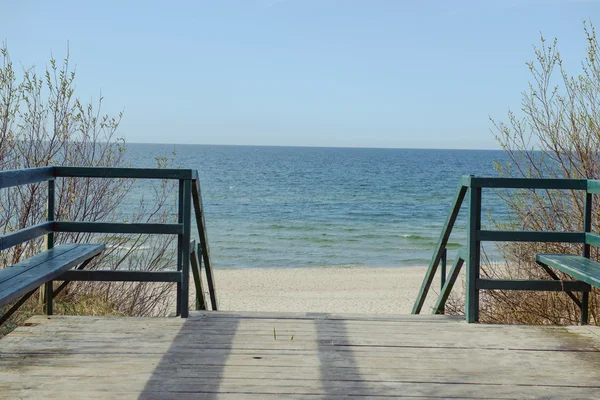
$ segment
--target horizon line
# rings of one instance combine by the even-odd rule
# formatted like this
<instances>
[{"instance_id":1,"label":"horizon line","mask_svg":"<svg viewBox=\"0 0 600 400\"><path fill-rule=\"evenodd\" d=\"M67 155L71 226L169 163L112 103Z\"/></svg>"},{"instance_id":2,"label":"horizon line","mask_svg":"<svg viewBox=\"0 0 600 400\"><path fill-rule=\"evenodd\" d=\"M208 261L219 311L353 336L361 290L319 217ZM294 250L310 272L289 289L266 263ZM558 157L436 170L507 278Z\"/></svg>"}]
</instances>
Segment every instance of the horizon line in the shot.
<instances>
[{"instance_id":1,"label":"horizon line","mask_svg":"<svg viewBox=\"0 0 600 400\"><path fill-rule=\"evenodd\" d=\"M328 149L332 148L337 149L360 149L393 150L449 150L472 151L505 151L501 148L452 148L445 148L433 147L429 148L423 147L373 147L351 146L333 146L311 145L276 145L254 144L225 144L203 143L176 143L154 142L143 142L125 141L125 145L130 144L160 145L181 146L195 145L202 146L242 147L270 147L274 148L278 147L283 148L319 148Z\"/></svg>"}]
</instances>

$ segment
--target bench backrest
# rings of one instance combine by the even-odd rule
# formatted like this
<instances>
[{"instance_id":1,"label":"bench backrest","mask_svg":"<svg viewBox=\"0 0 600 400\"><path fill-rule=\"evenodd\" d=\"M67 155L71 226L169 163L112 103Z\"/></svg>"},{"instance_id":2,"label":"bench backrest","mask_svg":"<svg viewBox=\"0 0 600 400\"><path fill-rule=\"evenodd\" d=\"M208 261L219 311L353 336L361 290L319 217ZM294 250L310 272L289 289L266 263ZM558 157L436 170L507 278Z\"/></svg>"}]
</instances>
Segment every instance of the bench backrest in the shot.
<instances>
[{"instance_id":1,"label":"bench backrest","mask_svg":"<svg viewBox=\"0 0 600 400\"><path fill-rule=\"evenodd\" d=\"M153 234L181 234L183 230L183 224L143 224L83 222L55 221L55 180L62 177L97 178L167 179L176 179L182 181L188 181L197 180L197 171L186 169L109 168L97 167L50 167L4 171L0 171L0 189L36 183L47 182L48 188L47 221L0 236L0 251L5 250L22 243L47 235L48 239L48 247L53 247L53 233L58 232L128 233Z\"/></svg>"}]
</instances>

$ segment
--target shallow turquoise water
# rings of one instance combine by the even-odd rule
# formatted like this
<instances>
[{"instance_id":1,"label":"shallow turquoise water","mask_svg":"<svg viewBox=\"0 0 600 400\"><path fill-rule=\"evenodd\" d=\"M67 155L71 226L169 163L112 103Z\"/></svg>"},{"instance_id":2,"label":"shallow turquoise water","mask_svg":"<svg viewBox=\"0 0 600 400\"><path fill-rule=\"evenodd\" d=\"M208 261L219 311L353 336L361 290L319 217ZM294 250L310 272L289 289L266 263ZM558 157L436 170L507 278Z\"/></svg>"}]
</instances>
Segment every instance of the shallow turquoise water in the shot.
<instances>
[{"instance_id":1,"label":"shallow turquoise water","mask_svg":"<svg viewBox=\"0 0 600 400\"><path fill-rule=\"evenodd\" d=\"M211 253L215 266L220 268L336 266L403 266L424 265L428 263L462 175L496 176L492 161L506 161L505 154L498 151L270 147L130 144L126 154L128 162L135 167L156 167L155 157L176 153L175 166L199 170L205 206ZM506 214L499 199L492 193L484 193L484 214L504 218ZM449 244L449 249L455 250L466 242L464 209Z\"/></svg>"}]
</instances>

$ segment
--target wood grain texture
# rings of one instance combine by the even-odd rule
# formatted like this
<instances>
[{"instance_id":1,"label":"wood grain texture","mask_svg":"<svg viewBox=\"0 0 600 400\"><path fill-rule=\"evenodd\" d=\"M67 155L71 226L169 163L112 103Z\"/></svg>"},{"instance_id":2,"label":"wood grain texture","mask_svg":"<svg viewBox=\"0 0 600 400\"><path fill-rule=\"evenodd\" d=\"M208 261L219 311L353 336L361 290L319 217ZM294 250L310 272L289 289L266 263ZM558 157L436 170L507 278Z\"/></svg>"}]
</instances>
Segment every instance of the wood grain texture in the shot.
<instances>
[{"instance_id":1,"label":"wood grain texture","mask_svg":"<svg viewBox=\"0 0 600 400\"><path fill-rule=\"evenodd\" d=\"M189 318L147 318L36 316L0 341L0 398L48 399L340 399L351 397L370 399L392 398L405 399L484 398L499 399L596 399L600 388L600 328L588 326L561 327L541 326L511 326L468 324L454 317L435 315L362 316L358 314L191 312Z\"/></svg>"},{"instance_id":2,"label":"wood grain texture","mask_svg":"<svg viewBox=\"0 0 600 400\"><path fill-rule=\"evenodd\" d=\"M584 257L583 256L563 254L536 254L536 262L559 270L573 277L596 287L600 287L600 263Z\"/></svg>"},{"instance_id":3,"label":"wood grain texture","mask_svg":"<svg viewBox=\"0 0 600 400\"><path fill-rule=\"evenodd\" d=\"M0 305L5 305L45 283L58 277L65 271L99 254L104 248L105 244L65 244L48 250L7 268L0 270Z\"/></svg>"}]
</instances>

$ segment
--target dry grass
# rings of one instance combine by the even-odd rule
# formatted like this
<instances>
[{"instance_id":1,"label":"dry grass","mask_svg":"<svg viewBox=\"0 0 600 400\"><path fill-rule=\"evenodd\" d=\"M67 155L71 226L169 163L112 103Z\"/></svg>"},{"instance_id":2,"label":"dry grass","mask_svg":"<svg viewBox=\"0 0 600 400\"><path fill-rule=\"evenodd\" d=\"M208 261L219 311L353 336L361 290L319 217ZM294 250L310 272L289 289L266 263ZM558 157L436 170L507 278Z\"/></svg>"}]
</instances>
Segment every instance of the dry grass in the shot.
<instances>
[{"instance_id":1,"label":"dry grass","mask_svg":"<svg viewBox=\"0 0 600 400\"><path fill-rule=\"evenodd\" d=\"M85 294L77 294L66 296L59 296L55 299L54 312L57 315L78 315L101 316L122 316L126 314L119 311L115 303L106 300L106 298L98 293L87 293ZM18 327L24 324L31 316L44 314L43 302L39 296L35 294L22 305L18 311L9 318L0 328L0 338L6 335ZM0 310L3 314L11 306L6 306Z\"/></svg>"}]
</instances>

